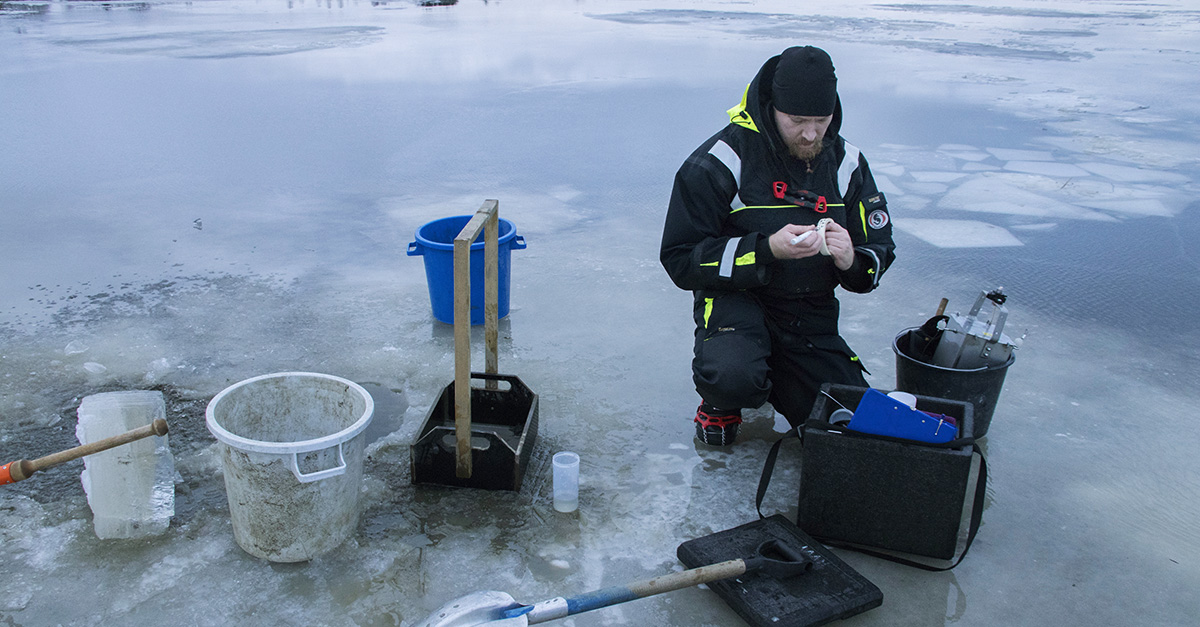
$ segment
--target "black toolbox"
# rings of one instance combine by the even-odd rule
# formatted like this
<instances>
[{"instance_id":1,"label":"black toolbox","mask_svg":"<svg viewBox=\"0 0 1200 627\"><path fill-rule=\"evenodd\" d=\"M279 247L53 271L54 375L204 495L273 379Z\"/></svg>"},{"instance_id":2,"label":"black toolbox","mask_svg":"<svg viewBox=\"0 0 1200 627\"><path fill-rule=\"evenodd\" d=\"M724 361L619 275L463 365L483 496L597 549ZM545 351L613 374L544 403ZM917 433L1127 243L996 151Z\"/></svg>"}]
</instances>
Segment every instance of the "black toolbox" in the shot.
<instances>
[{"instance_id":1,"label":"black toolbox","mask_svg":"<svg viewBox=\"0 0 1200 627\"><path fill-rule=\"evenodd\" d=\"M803 428L803 448L797 524L805 532L821 540L842 542L939 559L953 559L967 502L967 490L972 468L974 447L969 444L950 449L847 433L843 428L830 428L828 422L833 411L844 407L853 411L868 388L826 384ZM964 402L917 395L916 409L956 418L960 434L973 434L972 405Z\"/></svg>"}]
</instances>

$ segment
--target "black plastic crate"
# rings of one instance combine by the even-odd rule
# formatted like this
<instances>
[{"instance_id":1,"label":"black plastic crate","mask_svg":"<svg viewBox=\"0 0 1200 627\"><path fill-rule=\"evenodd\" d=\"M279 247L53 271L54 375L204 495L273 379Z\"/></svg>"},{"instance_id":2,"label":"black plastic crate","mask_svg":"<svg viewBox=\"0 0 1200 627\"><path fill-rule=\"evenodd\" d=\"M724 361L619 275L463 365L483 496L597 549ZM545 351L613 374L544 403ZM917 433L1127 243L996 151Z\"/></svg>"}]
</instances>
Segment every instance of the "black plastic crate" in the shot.
<instances>
[{"instance_id":1,"label":"black plastic crate","mask_svg":"<svg viewBox=\"0 0 1200 627\"><path fill-rule=\"evenodd\" d=\"M413 483L427 483L494 490L519 491L531 456L538 429L539 397L516 376L500 374L496 375L473 372L470 379L494 382L496 390L471 386L471 457L473 472L470 478L456 477L456 439L454 401L456 383L447 384L431 408L415 442L411 447L411 477Z\"/></svg>"},{"instance_id":2,"label":"black plastic crate","mask_svg":"<svg viewBox=\"0 0 1200 627\"><path fill-rule=\"evenodd\" d=\"M828 384L821 388L838 402L819 394L804 428L798 518L799 527L816 538L843 542L940 559L951 559L955 554L972 465L972 447L940 448L847 434L843 430L818 427L816 423L828 422L833 411L843 406L853 411L868 388ZM972 405L964 402L917 395L917 409L956 418L960 435L973 433Z\"/></svg>"}]
</instances>

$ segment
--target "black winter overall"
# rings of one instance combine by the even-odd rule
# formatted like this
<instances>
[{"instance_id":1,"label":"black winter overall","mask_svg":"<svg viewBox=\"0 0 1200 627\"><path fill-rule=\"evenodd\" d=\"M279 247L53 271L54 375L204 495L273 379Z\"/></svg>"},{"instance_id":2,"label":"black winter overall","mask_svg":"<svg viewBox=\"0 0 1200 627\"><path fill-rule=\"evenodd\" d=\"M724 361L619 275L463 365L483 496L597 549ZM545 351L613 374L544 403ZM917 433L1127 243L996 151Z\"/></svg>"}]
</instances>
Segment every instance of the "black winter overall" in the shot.
<instances>
[{"instance_id":1,"label":"black winter overall","mask_svg":"<svg viewBox=\"0 0 1200 627\"><path fill-rule=\"evenodd\" d=\"M862 365L838 332L839 305L834 287L862 293L871 291L894 258L890 219L884 198L875 185L865 158L839 135L842 113L838 102L820 154L807 164L791 156L776 130L770 104L770 88L778 56L767 61L747 89L741 103L729 111L731 123L700 146L677 172L665 224L659 260L677 286L694 292L695 345L692 375L700 396L711 405L725 409L757 407L768 401L794 425L805 421L821 384L827 382L866 386ZM810 225L829 217L848 230L855 248L854 264L846 271L837 270L831 257L819 255L800 260L776 260L767 238L787 224Z\"/></svg>"}]
</instances>

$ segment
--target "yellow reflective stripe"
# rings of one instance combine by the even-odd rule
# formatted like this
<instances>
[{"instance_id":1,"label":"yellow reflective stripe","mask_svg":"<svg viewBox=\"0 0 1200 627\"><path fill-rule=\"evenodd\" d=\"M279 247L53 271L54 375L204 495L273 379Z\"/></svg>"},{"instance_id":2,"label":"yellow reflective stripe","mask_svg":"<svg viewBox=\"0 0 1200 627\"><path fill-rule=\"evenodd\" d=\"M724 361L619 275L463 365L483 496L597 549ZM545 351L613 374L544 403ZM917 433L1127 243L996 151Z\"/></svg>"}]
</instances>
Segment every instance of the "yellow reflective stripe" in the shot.
<instances>
[{"instance_id":1,"label":"yellow reflective stripe","mask_svg":"<svg viewBox=\"0 0 1200 627\"><path fill-rule=\"evenodd\" d=\"M859 361L859 357L857 356L853 356L851 359L852 363L853 362Z\"/></svg>"},{"instance_id":2,"label":"yellow reflective stripe","mask_svg":"<svg viewBox=\"0 0 1200 627\"><path fill-rule=\"evenodd\" d=\"M749 87L748 85L739 104L734 107L726 110L731 122L755 132L760 132L747 110L747 102Z\"/></svg>"},{"instance_id":3,"label":"yellow reflective stripe","mask_svg":"<svg viewBox=\"0 0 1200 627\"><path fill-rule=\"evenodd\" d=\"M735 265L753 265L756 261L755 252L749 252L735 259ZM719 266L719 262L700 263L700 267L714 267Z\"/></svg>"},{"instance_id":4,"label":"yellow reflective stripe","mask_svg":"<svg viewBox=\"0 0 1200 627\"><path fill-rule=\"evenodd\" d=\"M859 205L860 221L862 225L864 237L864 240L868 240L867 223L865 212L865 208L864 204L860 201Z\"/></svg>"},{"instance_id":5,"label":"yellow reflective stripe","mask_svg":"<svg viewBox=\"0 0 1200 627\"><path fill-rule=\"evenodd\" d=\"M790 204L785 204L783 205L770 205L748 206L743 206L736 209L732 209L730 213L735 213L747 209L781 209L796 208L798 205ZM834 204L828 202L827 207L844 207L844 203Z\"/></svg>"},{"instance_id":6,"label":"yellow reflective stripe","mask_svg":"<svg viewBox=\"0 0 1200 627\"><path fill-rule=\"evenodd\" d=\"M704 321L704 327L707 328L712 311L714 298L705 298Z\"/></svg>"}]
</instances>

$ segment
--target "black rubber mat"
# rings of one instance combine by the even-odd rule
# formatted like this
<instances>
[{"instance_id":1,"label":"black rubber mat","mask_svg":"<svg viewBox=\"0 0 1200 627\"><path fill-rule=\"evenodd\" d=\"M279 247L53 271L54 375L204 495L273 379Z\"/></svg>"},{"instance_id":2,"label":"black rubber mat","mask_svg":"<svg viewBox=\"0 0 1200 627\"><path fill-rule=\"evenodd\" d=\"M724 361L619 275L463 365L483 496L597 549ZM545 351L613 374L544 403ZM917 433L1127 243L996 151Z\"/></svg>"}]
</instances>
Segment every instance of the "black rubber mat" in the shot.
<instances>
[{"instance_id":1,"label":"black rubber mat","mask_svg":"<svg viewBox=\"0 0 1200 627\"><path fill-rule=\"evenodd\" d=\"M678 547L677 556L684 565L691 568L752 556L763 541L775 539L788 545L812 560L813 566L808 572L782 579L758 572L706 584L750 625L765 627L804 627L821 625L861 613L881 605L883 595L879 588L851 568L828 549L812 539L781 514L764 519L686 542Z\"/></svg>"}]
</instances>

